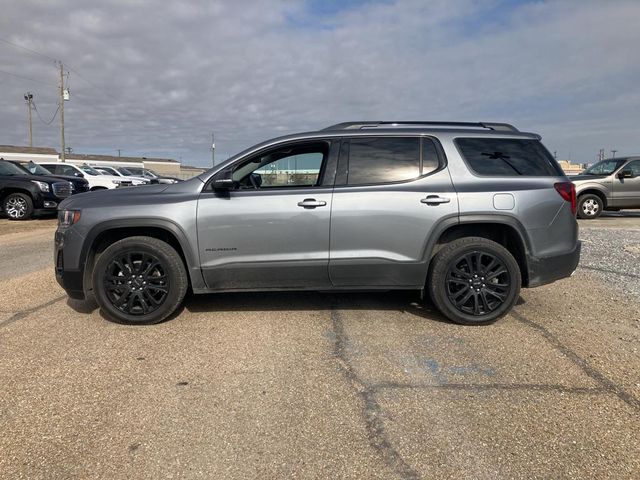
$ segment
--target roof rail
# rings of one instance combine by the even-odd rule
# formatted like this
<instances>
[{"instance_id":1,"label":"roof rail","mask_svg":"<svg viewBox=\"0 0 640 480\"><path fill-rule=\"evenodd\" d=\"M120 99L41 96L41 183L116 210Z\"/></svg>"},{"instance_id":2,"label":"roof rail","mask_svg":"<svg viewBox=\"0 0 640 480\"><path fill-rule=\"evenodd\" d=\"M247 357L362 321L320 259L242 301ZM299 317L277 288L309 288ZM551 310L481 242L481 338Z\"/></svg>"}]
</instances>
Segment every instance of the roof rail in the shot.
<instances>
[{"instance_id":1,"label":"roof rail","mask_svg":"<svg viewBox=\"0 0 640 480\"><path fill-rule=\"evenodd\" d=\"M359 122L345 122L337 124L325 128L322 130L340 130L378 128L408 126L445 127L474 128L482 128L490 130L520 132L517 128L510 124L505 123L483 122L458 122L436 121L363 121Z\"/></svg>"}]
</instances>

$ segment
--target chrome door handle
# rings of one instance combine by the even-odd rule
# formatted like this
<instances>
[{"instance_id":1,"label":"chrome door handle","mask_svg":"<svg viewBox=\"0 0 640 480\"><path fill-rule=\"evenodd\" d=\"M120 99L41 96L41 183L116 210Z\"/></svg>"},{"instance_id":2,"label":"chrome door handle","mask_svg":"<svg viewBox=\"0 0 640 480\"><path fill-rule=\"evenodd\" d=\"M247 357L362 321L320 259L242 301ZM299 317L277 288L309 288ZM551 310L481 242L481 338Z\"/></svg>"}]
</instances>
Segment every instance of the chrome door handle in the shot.
<instances>
[{"instance_id":1,"label":"chrome door handle","mask_svg":"<svg viewBox=\"0 0 640 480\"><path fill-rule=\"evenodd\" d=\"M420 200L421 203L424 203L430 205L436 205L440 204L449 203L451 198L441 197L437 195L428 195L427 197Z\"/></svg>"},{"instance_id":2,"label":"chrome door handle","mask_svg":"<svg viewBox=\"0 0 640 480\"><path fill-rule=\"evenodd\" d=\"M305 199L302 201L297 203L297 205L306 209L319 207L326 206L326 201L318 201L314 199L310 198L312 199Z\"/></svg>"}]
</instances>

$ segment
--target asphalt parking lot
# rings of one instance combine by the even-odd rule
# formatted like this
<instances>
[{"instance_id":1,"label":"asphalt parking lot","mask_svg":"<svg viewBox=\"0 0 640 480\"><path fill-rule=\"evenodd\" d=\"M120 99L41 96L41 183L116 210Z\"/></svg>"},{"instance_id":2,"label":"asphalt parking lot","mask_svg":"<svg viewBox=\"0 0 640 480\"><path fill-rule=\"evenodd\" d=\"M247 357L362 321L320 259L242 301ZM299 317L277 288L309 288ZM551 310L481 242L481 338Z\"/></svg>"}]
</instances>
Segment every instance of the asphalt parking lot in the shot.
<instances>
[{"instance_id":1,"label":"asphalt parking lot","mask_svg":"<svg viewBox=\"0 0 640 480\"><path fill-rule=\"evenodd\" d=\"M152 327L131 327L109 323L92 306L68 300L53 278L52 253L53 220L0 223L0 478L401 478L640 478L640 214L619 214L580 224L584 248L582 265L573 277L538 289L524 290L514 313L491 326L477 328L452 325L410 293L357 294L285 293L211 295L188 298L179 316Z\"/></svg>"}]
</instances>

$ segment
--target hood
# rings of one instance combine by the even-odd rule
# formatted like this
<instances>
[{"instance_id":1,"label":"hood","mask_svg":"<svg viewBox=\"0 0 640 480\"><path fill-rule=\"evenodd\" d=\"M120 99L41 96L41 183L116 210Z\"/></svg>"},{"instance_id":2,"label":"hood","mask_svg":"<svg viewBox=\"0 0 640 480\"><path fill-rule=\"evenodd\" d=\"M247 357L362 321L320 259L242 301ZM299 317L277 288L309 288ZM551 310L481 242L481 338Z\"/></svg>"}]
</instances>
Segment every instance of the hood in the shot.
<instances>
[{"instance_id":1,"label":"hood","mask_svg":"<svg viewBox=\"0 0 640 480\"><path fill-rule=\"evenodd\" d=\"M21 179L25 181L37 181L51 183L57 183L66 181L70 181L57 176L41 175L25 174L23 175L8 175L3 177L7 178L16 179L20 180Z\"/></svg>"},{"instance_id":2,"label":"hood","mask_svg":"<svg viewBox=\"0 0 640 480\"><path fill-rule=\"evenodd\" d=\"M69 197L59 204L59 209L82 209L84 206L91 207L103 204L105 202L121 202L124 206L136 197L146 197L150 195L161 193L172 185L155 184L153 185L145 185L127 188L99 190Z\"/></svg>"},{"instance_id":3,"label":"hood","mask_svg":"<svg viewBox=\"0 0 640 480\"><path fill-rule=\"evenodd\" d=\"M588 181L597 181L602 180L608 177L610 175L592 175L588 174L584 175L580 174L581 175L572 175L567 177L573 182Z\"/></svg>"},{"instance_id":4,"label":"hood","mask_svg":"<svg viewBox=\"0 0 640 480\"><path fill-rule=\"evenodd\" d=\"M120 182L122 182L131 181L131 180L124 177L113 175L106 175L108 174L100 175L92 175L88 173L84 172L85 177L83 178L105 179L103 180L116 180Z\"/></svg>"},{"instance_id":5,"label":"hood","mask_svg":"<svg viewBox=\"0 0 640 480\"><path fill-rule=\"evenodd\" d=\"M36 175L37 178L54 179L58 181L65 181L77 184L77 183L84 184L89 182L85 178L67 175Z\"/></svg>"}]
</instances>

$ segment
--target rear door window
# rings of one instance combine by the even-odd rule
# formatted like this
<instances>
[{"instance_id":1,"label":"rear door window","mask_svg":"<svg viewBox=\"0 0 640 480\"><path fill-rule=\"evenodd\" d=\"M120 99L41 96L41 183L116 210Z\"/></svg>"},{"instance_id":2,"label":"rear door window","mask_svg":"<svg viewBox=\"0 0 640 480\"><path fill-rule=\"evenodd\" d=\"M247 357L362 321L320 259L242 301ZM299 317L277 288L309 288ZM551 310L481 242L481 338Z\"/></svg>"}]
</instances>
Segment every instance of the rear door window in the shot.
<instances>
[{"instance_id":1,"label":"rear door window","mask_svg":"<svg viewBox=\"0 0 640 480\"><path fill-rule=\"evenodd\" d=\"M404 181L420 177L420 139L416 137L410 138L392 138L378 137L376 138L354 138L349 141L349 158L347 180L348 185L358 185Z\"/></svg>"},{"instance_id":2,"label":"rear door window","mask_svg":"<svg viewBox=\"0 0 640 480\"><path fill-rule=\"evenodd\" d=\"M457 138L456 143L462 155L472 170L479 175L496 176L561 176L565 174L550 154L538 140L530 139L504 139L482 138Z\"/></svg>"}]
</instances>

